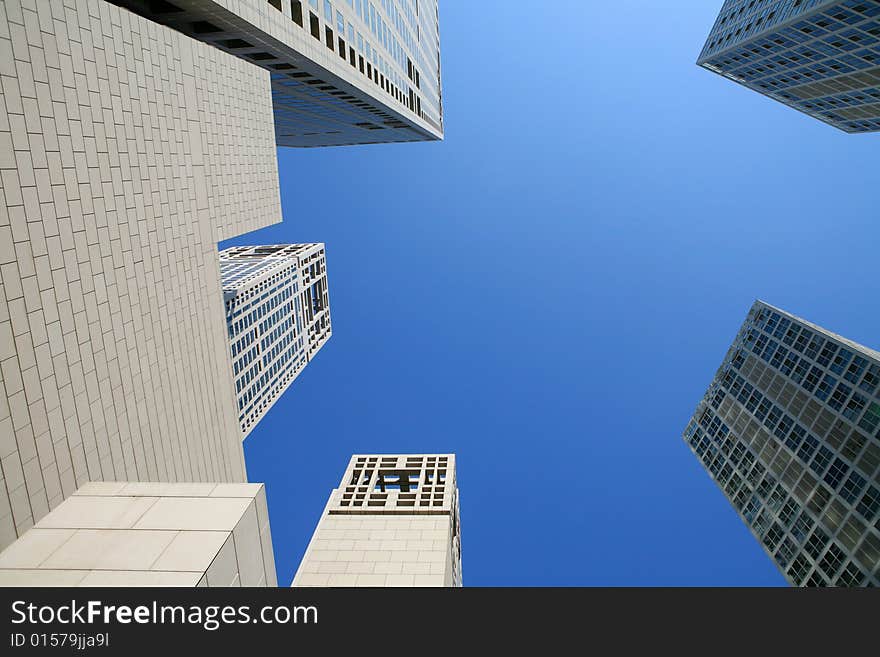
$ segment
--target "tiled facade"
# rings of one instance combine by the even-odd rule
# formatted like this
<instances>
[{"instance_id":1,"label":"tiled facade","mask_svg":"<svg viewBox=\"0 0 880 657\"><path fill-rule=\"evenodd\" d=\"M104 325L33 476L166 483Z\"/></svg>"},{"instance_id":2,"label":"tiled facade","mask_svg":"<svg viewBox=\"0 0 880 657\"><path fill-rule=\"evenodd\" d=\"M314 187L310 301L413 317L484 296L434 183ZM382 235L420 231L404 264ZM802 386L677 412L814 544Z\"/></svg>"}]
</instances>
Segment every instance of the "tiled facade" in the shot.
<instances>
[{"instance_id":1,"label":"tiled facade","mask_svg":"<svg viewBox=\"0 0 880 657\"><path fill-rule=\"evenodd\" d=\"M219 254L225 305L227 329L233 368L238 414L245 438L332 335L324 244L294 244L228 248Z\"/></svg>"},{"instance_id":2,"label":"tiled facade","mask_svg":"<svg viewBox=\"0 0 880 657\"><path fill-rule=\"evenodd\" d=\"M262 484L189 484L97 482L86 484L24 534L20 539L0 553L0 586L254 586L277 586L265 494Z\"/></svg>"},{"instance_id":3,"label":"tiled facade","mask_svg":"<svg viewBox=\"0 0 880 657\"><path fill-rule=\"evenodd\" d=\"M726 0L698 60L699 65L843 130L852 133L880 131L880 0Z\"/></svg>"},{"instance_id":4,"label":"tiled facade","mask_svg":"<svg viewBox=\"0 0 880 657\"><path fill-rule=\"evenodd\" d=\"M455 456L451 454L429 455L354 455L338 488L332 492L292 584L293 587L412 586L454 587L462 585L459 499L455 468Z\"/></svg>"},{"instance_id":5,"label":"tiled facade","mask_svg":"<svg viewBox=\"0 0 880 657\"><path fill-rule=\"evenodd\" d=\"M112 0L143 15L267 69L271 75L278 145L301 147L434 140L443 138L438 0L174 0L155 2L148 0Z\"/></svg>"},{"instance_id":6,"label":"tiled facade","mask_svg":"<svg viewBox=\"0 0 880 657\"><path fill-rule=\"evenodd\" d=\"M246 477L226 338L216 242L281 220L269 73L254 65L100 0L7 0L0 4L0 71L4 112L0 112L0 465L0 547L7 546L87 481L242 482Z\"/></svg>"},{"instance_id":7,"label":"tiled facade","mask_svg":"<svg viewBox=\"0 0 880 657\"><path fill-rule=\"evenodd\" d=\"M756 302L684 433L683 437L790 583L799 586L877 586L880 582L880 354L762 302Z\"/></svg>"}]
</instances>

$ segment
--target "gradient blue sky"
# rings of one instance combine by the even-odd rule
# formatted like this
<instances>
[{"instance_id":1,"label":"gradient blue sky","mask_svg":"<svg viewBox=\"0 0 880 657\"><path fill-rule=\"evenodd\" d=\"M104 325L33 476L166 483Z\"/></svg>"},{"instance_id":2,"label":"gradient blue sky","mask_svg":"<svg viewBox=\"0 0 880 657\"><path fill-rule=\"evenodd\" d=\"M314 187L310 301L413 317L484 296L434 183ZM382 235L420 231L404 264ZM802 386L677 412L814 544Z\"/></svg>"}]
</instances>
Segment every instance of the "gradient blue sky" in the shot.
<instances>
[{"instance_id":1,"label":"gradient blue sky","mask_svg":"<svg viewBox=\"0 0 880 657\"><path fill-rule=\"evenodd\" d=\"M722 0L512 3L501 0L440 0L446 140L435 143L279 151L284 223L221 245L324 241L327 249L334 336L245 442L249 478L266 482L279 583L289 584L326 501L353 452L456 452L461 495L463 570L465 585L784 585L784 580L681 439L681 433L756 297L872 347L880 344L877 253L880 135L848 135L697 67L694 63Z\"/></svg>"}]
</instances>

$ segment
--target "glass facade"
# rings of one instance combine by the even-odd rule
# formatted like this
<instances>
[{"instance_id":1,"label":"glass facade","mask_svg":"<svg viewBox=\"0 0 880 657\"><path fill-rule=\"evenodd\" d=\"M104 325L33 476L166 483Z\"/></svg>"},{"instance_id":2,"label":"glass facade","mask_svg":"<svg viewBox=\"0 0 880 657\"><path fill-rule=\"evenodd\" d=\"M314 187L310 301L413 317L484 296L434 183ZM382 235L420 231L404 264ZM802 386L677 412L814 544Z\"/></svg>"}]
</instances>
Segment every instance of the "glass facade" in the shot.
<instances>
[{"instance_id":1,"label":"glass facade","mask_svg":"<svg viewBox=\"0 0 880 657\"><path fill-rule=\"evenodd\" d=\"M799 586L876 586L880 581L880 359L880 354L762 302L756 302L684 433L684 439L791 584Z\"/></svg>"},{"instance_id":2,"label":"glass facade","mask_svg":"<svg viewBox=\"0 0 880 657\"><path fill-rule=\"evenodd\" d=\"M234 247L220 252L220 266L229 341L239 418L245 437L331 336L331 330L324 247L321 243L248 247Z\"/></svg>"},{"instance_id":3,"label":"glass facade","mask_svg":"<svg viewBox=\"0 0 880 657\"><path fill-rule=\"evenodd\" d=\"M698 60L698 64L847 132L870 132L880 130L880 0L726 0Z\"/></svg>"}]
</instances>

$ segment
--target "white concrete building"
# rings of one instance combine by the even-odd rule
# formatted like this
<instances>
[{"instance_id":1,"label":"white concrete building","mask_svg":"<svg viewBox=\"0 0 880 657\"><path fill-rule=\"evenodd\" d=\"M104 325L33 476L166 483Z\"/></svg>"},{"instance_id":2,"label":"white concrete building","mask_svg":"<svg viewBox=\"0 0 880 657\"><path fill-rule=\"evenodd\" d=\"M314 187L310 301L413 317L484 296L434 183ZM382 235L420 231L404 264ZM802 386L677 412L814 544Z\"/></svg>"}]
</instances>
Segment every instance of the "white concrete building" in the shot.
<instances>
[{"instance_id":1,"label":"white concrete building","mask_svg":"<svg viewBox=\"0 0 880 657\"><path fill-rule=\"evenodd\" d=\"M278 146L321 146L435 140L443 138L443 128L438 1L432 0L112 0L133 11L265 68L270 72Z\"/></svg>"},{"instance_id":2,"label":"white concrete building","mask_svg":"<svg viewBox=\"0 0 880 657\"><path fill-rule=\"evenodd\" d=\"M462 585L459 499L454 454L427 455L353 455L338 488L333 490L293 581L293 587L412 586L453 587Z\"/></svg>"},{"instance_id":3,"label":"white concrete building","mask_svg":"<svg viewBox=\"0 0 880 657\"><path fill-rule=\"evenodd\" d=\"M232 360L239 420L245 438L331 336L331 327L325 249L323 244L295 244L228 248L219 254L230 353Z\"/></svg>"}]
</instances>

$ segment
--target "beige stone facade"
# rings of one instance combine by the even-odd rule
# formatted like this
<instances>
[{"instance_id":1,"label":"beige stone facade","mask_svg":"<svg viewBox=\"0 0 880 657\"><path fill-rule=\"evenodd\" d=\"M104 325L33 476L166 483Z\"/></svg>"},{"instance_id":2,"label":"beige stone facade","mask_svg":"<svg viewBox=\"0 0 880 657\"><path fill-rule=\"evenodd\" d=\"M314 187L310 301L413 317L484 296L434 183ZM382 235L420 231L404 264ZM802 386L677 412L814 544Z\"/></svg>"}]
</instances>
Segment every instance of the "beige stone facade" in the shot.
<instances>
[{"instance_id":1,"label":"beige stone facade","mask_svg":"<svg viewBox=\"0 0 880 657\"><path fill-rule=\"evenodd\" d=\"M281 220L281 214L269 74L261 68L101 0L7 0L0 4L0 212L0 548L7 546L88 481L242 482L246 479L226 335L216 242Z\"/></svg>"},{"instance_id":2,"label":"beige stone facade","mask_svg":"<svg viewBox=\"0 0 880 657\"><path fill-rule=\"evenodd\" d=\"M98 482L85 485L42 519L13 544L0 553L0 586L276 586L274 561L264 487L260 484L222 484L202 483L184 484Z\"/></svg>"},{"instance_id":3,"label":"beige stone facade","mask_svg":"<svg viewBox=\"0 0 880 657\"><path fill-rule=\"evenodd\" d=\"M338 488L333 491L293 581L293 587L412 586L450 587L462 585L459 504L455 468L455 456L451 454L429 455L354 455Z\"/></svg>"}]
</instances>

